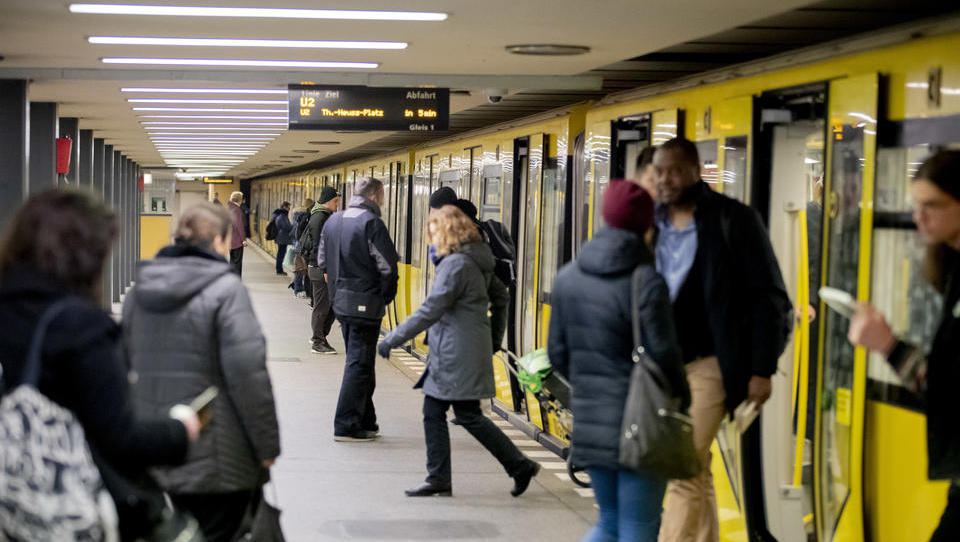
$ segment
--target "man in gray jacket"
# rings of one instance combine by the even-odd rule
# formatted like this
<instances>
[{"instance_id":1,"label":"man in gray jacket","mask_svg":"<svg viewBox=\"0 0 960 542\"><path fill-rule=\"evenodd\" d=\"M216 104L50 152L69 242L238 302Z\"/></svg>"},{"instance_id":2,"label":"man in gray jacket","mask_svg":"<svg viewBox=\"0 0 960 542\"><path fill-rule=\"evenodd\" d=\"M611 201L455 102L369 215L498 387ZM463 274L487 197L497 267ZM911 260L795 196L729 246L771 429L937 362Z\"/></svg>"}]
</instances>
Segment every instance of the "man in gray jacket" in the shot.
<instances>
[{"instance_id":1,"label":"man in gray jacket","mask_svg":"<svg viewBox=\"0 0 960 542\"><path fill-rule=\"evenodd\" d=\"M308 276L312 286L313 307L311 320L312 332L312 352L319 354L337 354L336 350L330 345L327 338L334 322L334 314L331 299L323 273L317 265L318 248L325 223L340 206L340 196L333 187L326 186L322 189L319 199L311 210L309 221L299 241L301 255L308 265Z\"/></svg>"},{"instance_id":2,"label":"man in gray jacket","mask_svg":"<svg viewBox=\"0 0 960 542\"><path fill-rule=\"evenodd\" d=\"M379 428L372 399L375 386L375 371L376 349L380 325L385 313L385 307L396 297L398 278L398 256L385 224L380 217L380 207L384 198L383 182L374 178L365 178L358 181L348 208L328 218L321 234L317 258L318 268L325 274L335 314L340 324L346 351L346 364L334 423L334 436L336 441L368 441L377 438Z\"/></svg>"}]
</instances>

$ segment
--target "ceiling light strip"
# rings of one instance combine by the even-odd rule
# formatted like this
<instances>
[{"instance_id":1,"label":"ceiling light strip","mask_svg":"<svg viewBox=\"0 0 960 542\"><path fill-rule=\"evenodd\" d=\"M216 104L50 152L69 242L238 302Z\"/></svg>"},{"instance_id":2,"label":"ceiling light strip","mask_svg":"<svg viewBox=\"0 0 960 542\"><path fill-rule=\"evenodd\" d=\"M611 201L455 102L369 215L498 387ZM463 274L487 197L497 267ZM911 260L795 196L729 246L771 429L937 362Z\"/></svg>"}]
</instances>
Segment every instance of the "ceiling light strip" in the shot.
<instances>
[{"instance_id":1,"label":"ceiling light strip","mask_svg":"<svg viewBox=\"0 0 960 542\"><path fill-rule=\"evenodd\" d=\"M73 13L93 14L165 16L216 17L279 18L306 19L369 20L387 21L416 21L433 22L446 20L448 14L437 12L390 11L271 8L147 5L122 5L77 3L69 5L69 11Z\"/></svg>"},{"instance_id":2,"label":"ceiling light strip","mask_svg":"<svg viewBox=\"0 0 960 542\"><path fill-rule=\"evenodd\" d=\"M288 104L288 100L244 100L222 99L171 99L149 98L147 99L128 99L128 103L171 103L194 104L225 104L248 105L284 105Z\"/></svg>"},{"instance_id":3,"label":"ceiling light strip","mask_svg":"<svg viewBox=\"0 0 960 542\"><path fill-rule=\"evenodd\" d=\"M106 64L151 65L209 66L250 67L282 67L305 68L356 69L375 69L379 67L379 63L361 62L323 61L264 60L236 59L205 59L183 58L142 58L120 57L107 57L100 60Z\"/></svg>"},{"instance_id":4,"label":"ceiling light strip","mask_svg":"<svg viewBox=\"0 0 960 542\"><path fill-rule=\"evenodd\" d=\"M144 115L139 115L138 118L145 119L183 119L188 120L192 119L229 120L288 120L288 116L253 116L231 115Z\"/></svg>"},{"instance_id":5,"label":"ceiling light strip","mask_svg":"<svg viewBox=\"0 0 960 542\"><path fill-rule=\"evenodd\" d=\"M196 122L174 121L141 121L141 124L146 126L161 125L184 126L269 126L287 126L288 122Z\"/></svg>"},{"instance_id":6,"label":"ceiling light strip","mask_svg":"<svg viewBox=\"0 0 960 542\"><path fill-rule=\"evenodd\" d=\"M284 95L288 94L288 89L258 89L206 88L175 88L153 87L122 87L120 92L141 93L176 93L199 94L280 94Z\"/></svg>"},{"instance_id":7,"label":"ceiling light strip","mask_svg":"<svg viewBox=\"0 0 960 542\"><path fill-rule=\"evenodd\" d=\"M93 36L88 38L88 42L92 44L123 45L187 46L200 47L245 47L349 49L392 50L401 50L407 48L408 44L404 42L352 41L302 40L250 39L208 38L140 37Z\"/></svg>"}]
</instances>

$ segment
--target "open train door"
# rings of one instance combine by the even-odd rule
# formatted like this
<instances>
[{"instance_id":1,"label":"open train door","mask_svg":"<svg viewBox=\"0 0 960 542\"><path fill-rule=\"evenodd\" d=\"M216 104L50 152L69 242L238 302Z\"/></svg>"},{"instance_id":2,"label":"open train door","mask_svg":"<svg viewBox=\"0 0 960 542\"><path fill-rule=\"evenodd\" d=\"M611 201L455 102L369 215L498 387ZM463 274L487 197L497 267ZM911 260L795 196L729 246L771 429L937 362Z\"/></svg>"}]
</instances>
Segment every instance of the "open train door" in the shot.
<instances>
[{"instance_id":1,"label":"open train door","mask_svg":"<svg viewBox=\"0 0 960 542\"><path fill-rule=\"evenodd\" d=\"M824 230L825 261L823 271L825 285L844 290L865 301L869 299L870 260L876 154L879 78L876 72L829 82L828 127ZM865 349L852 347L847 339L849 320L825 308L821 302L820 346L814 455L816 522L819 542L845 541L858 542L864 539L863 470L867 356Z\"/></svg>"}]
</instances>

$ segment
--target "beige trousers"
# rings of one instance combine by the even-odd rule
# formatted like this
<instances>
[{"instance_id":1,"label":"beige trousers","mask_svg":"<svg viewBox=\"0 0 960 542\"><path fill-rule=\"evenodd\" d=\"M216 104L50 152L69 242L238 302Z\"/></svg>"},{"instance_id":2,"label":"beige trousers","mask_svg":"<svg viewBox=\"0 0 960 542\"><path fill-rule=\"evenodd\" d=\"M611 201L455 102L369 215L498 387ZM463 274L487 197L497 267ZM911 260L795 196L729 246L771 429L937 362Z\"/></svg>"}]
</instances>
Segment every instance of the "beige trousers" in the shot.
<instances>
[{"instance_id":1,"label":"beige trousers","mask_svg":"<svg viewBox=\"0 0 960 542\"><path fill-rule=\"evenodd\" d=\"M697 477L687 480L670 480L666 492L666 500L658 542L719 542L719 530L716 499L711 468L711 445L717 434L725 413L725 393L717 357L699 358L685 366L692 397L690 412L694 427L694 445L704 467Z\"/></svg>"}]
</instances>

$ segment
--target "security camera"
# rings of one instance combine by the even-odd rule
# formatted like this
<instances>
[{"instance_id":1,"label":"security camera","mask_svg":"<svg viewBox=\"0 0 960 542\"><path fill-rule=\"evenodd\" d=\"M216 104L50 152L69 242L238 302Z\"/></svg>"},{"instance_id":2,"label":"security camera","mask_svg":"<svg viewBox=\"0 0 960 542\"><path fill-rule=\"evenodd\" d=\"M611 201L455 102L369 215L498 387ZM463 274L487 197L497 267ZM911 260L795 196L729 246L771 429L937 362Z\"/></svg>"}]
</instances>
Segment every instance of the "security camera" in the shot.
<instances>
[{"instance_id":1,"label":"security camera","mask_svg":"<svg viewBox=\"0 0 960 542\"><path fill-rule=\"evenodd\" d=\"M488 103L494 104L498 103L502 100L504 95L508 94L509 90L507 89L496 89L492 88L490 89L485 89L484 94L487 99Z\"/></svg>"}]
</instances>

